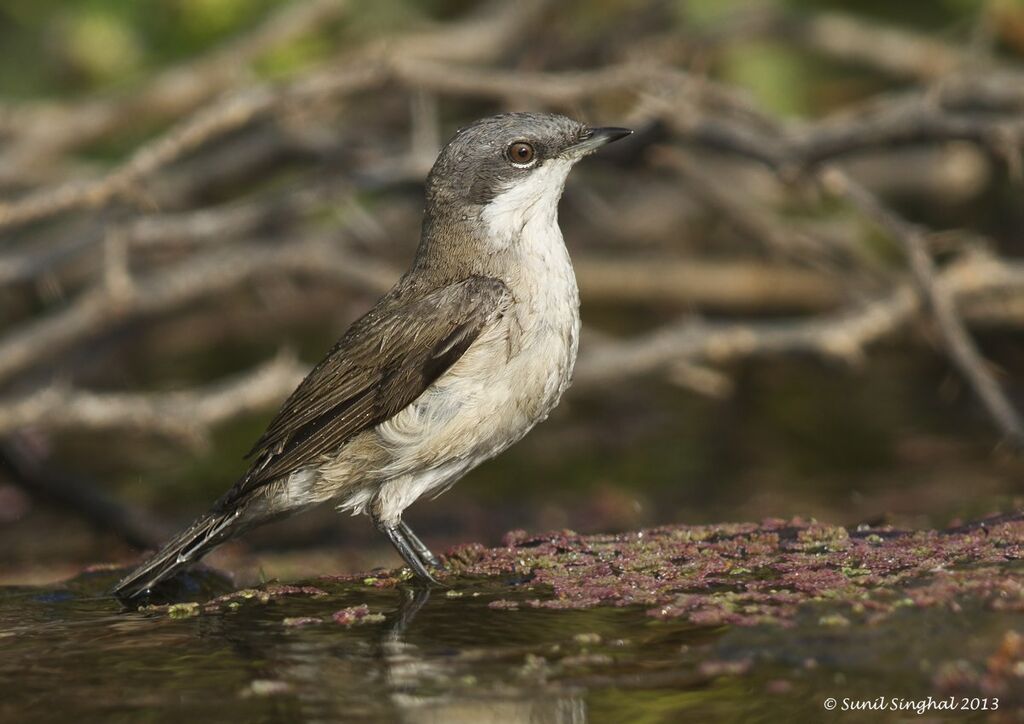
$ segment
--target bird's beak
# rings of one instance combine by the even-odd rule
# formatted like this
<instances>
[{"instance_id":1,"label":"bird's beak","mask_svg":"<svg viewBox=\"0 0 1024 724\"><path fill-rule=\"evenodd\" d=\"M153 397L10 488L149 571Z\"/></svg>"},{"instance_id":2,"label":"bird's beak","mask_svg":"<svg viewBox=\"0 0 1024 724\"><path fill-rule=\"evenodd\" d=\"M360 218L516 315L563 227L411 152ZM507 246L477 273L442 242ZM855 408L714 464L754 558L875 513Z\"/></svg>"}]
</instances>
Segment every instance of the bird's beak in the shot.
<instances>
[{"instance_id":1,"label":"bird's beak","mask_svg":"<svg viewBox=\"0 0 1024 724\"><path fill-rule=\"evenodd\" d=\"M631 129L615 127L602 127L588 129L581 138L581 140L565 149L564 154L580 157L590 154L606 144L619 140L634 133Z\"/></svg>"}]
</instances>

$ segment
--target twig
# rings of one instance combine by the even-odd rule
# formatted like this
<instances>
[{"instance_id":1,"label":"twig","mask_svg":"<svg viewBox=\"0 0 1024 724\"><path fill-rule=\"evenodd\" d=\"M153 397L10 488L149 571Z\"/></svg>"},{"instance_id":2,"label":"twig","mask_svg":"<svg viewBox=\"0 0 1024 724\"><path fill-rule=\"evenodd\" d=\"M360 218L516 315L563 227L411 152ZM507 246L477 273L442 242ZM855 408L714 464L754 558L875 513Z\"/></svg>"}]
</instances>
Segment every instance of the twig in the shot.
<instances>
[{"instance_id":1,"label":"twig","mask_svg":"<svg viewBox=\"0 0 1024 724\"><path fill-rule=\"evenodd\" d=\"M79 148L129 126L138 127L138 123L187 113L236 83L252 62L275 48L316 30L342 14L349 4L344 0L305 0L289 4L270 14L253 29L197 59L162 71L132 93L72 103L52 102L0 107L0 132L8 136L10 152L0 159L0 178L14 179L28 166L39 166L49 158Z\"/></svg>"},{"instance_id":2,"label":"twig","mask_svg":"<svg viewBox=\"0 0 1024 724\"><path fill-rule=\"evenodd\" d=\"M130 429L164 435L193 446L203 446L212 427L228 419L258 411L280 401L298 385L310 369L288 354L282 354L269 362L241 375L194 390L158 393L97 393L61 385L51 386L5 402L0 413L0 435L27 428L43 426L50 430L83 429L99 430Z\"/></svg>"},{"instance_id":3,"label":"twig","mask_svg":"<svg viewBox=\"0 0 1024 724\"><path fill-rule=\"evenodd\" d=\"M863 359L865 347L905 326L921 309L921 298L912 286L903 286L878 299L855 308L808 319L765 322L711 324L687 319L642 336L615 343L605 342L590 354L584 349L576 369L574 386L581 388L607 384L609 380L646 374L680 361L719 363L752 357L786 354L806 354L856 364ZM940 272L938 285L957 298L977 298L987 294L1024 293L1024 263L1004 262L978 255L961 260Z\"/></svg>"},{"instance_id":4,"label":"twig","mask_svg":"<svg viewBox=\"0 0 1024 724\"><path fill-rule=\"evenodd\" d=\"M987 366L986 362L967 330L958 312L952 292L938 282L936 265L929 252L920 229L903 219L886 207L870 192L837 169L831 168L822 174L822 182L829 191L850 201L866 216L894 237L901 245L917 286L932 313L949 356L969 384L1009 443L1019 450L1024 450L1024 424Z\"/></svg>"},{"instance_id":5,"label":"twig","mask_svg":"<svg viewBox=\"0 0 1024 724\"><path fill-rule=\"evenodd\" d=\"M920 310L920 296L908 285L856 309L812 318L759 323L709 324L686 320L637 338L614 340L602 335L598 341L589 333L576 369L573 390L582 391L616 380L662 370L691 377L683 382L711 394L722 394L722 378L710 379L702 364L718 364L751 357L803 353L855 364L862 359L865 347L911 322ZM200 388L166 393L99 393L58 385L0 401L0 433L33 427L49 429L87 428L144 430L192 443L200 442L214 424L274 404L294 388L309 369L289 356L284 355L251 371ZM977 299L1009 293L1024 297L1024 263L1007 263L978 255L963 260L940 272L940 284L961 299ZM696 368L701 379L691 379Z\"/></svg>"},{"instance_id":6,"label":"twig","mask_svg":"<svg viewBox=\"0 0 1024 724\"><path fill-rule=\"evenodd\" d=\"M688 96L668 93L647 100L647 105L671 128L690 144L710 149L726 151L760 163L791 177L811 170L827 162L861 152L958 140L974 143L1004 162L1013 170L1018 170L1024 139L1024 121L1020 120L1024 103L1024 73L1010 69L999 69L984 73L968 72L939 80L932 85L875 97L819 121L781 123L743 102L744 114L716 112L693 103ZM728 96L729 88L718 88L715 96Z\"/></svg>"},{"instance_id":7,"label":"twig","mask_svg":"<svg viewBox=\"0 0 1024 724\"><path fill-rule=\"evenodd\" d=\"M273 196L261 195L256 198L209 208L172 213L153 213L92 230L75 229L71 233L44 245L32 245L24 252L0 252L0 287L33 280L44 274L55 274L64 266L91 254L87 261L99 262L94 253L104 239L114 235L122 239L128 249L139 251L175 245L227 244L241 237L284 227L330 200L342 197L348 189L339 184L325 181L313 188L302 188Z\"/></svg>"},{"instance_id":8,"label":"twig","mask_svg":"<svg viewBox=\"0 0 1024 724\"><path fill-rule=\"evenodd\" d=\"M582 256L575 261L577 276L584 301L647 303L669 302L679 305L693 305L705 308L737 310L755 309L763 313L782 310L794 311L807 310L818 311L835 307L843 300L842 288L826 276L790 266L744 261L717 261L695 258L671 259L617 259Z\"/></svg>"},{"instance_id":9,"label":"twig","mask_svg":"<svg viewBox=\"0 0 1024 724\"><path fill-rule=\"evenodd\" d=\"M399 273L384 264L346 250L331 238L313 238L275 245L251 244L210 251L169 268L133 279L129 292L118 294L102 286L84 293L69 306L61 311L13 330L0 339L0 384L20 371L49 357L77 342L131 319L177 308L193 300L229 289L260 274L304 273L337 278L343 282L379 293L389 288Z\"/></svg>"},{"instance_id":10,"label":"twig","mask_svg":"<svg viewBox=\"0 0 1024 724\"><path fill-rule=\"evenodd\" d=\"M788 38L836 59L872 68L898 77L923 80L932 80L946 76L967 66L971 59L970 54L957 47L927 36L879 24L841 13L823 12L800 18L789 16L781 23Z\"/></svg>"},{"instance_id":11,"label":"twig","mask_svg":"<svg viewBox=\"0 0 1024 724\"><path fill-rule=\"evenodd\" d=\"M704 124L689 127L676 123L677 129L691 140L762 162L786 179L809 172L834 193L848 198L863 212L899 240L907 257L915 282L937 323L950 358L965 377L1007 440L1016 448L1024 449L1024 424L989 371L960 318L951 295L936 284L936 268L920 230L880 203L876 197L836 168L820 168L825 161L863 148L876 148L939 138L968 140L993 148L1008 148L1007 159L1019 156L1024 138L1024 124L1017 119L1012 122L983 116L966 118L945 116L940 107L918 96L892 106L872 104L873 112L855 116L861 123L846 121L836 124L842 131L837 134L827 123L798 132L789 131L780 138L767 138L747 129L729 127L713 129ZM961 88L960 102L966 101Z\"/></svg>"},{"instance_id":12,"label":"twig","mask_svg":"<svg viewBox=\"0 0 1024 724\"><path fill-rule=\"evenodd\" d=\"M516 31L543 9L548 0L531 0L514 6L498 5L496 11L430 32L412 33L398 40L372 44L356 52L348 53L314 72L284 84L258 84L215 102L175 125L171 130L141 147L126 161L100 177L37 190L15 201L0 201L0 229L21 225L71 210L97 207L120 195L135 191L134 187L140 180L202 145L281 109L317 105L325 100L382 84L405 59L413 57L426 60L434 58L486 60L505 47Z\"/></svg>"},{"instance_id":13,"label":"twig","mask_svg":"<svg viewBox=\"0 0 1024 724\"><path fill-rule=\"evenodd\" d=\"M931 80L961 70L973 60L971 54L957 45L930 36L845 13L825 11L821 12L791 11L776 3L745 3L732 12L724 13L720 21L698 32L691 41L706 52L767 37L798 45L830 58L901 79L916 80Z\"/></svg>"},{"instance_id":14,"label":"twig","mask_svg":"<svg viewBox=\"0 0 1024 724\"><path fill-rule=\"evenodd\" d=\"M742 154L777 169L798 170L866 149L947 140L973 141L1009 160L1024 140L1024 123L1017 118L952 115L925 95L842 122L832 121L787 131L781 143L765 144L763 133L771 121L752 112L747 102L734 92L676 70L648 65L617 65L595 71L568 73L517 73L461 67L422 59L406 50L386 59L368 53L361 60L351 58L284 86L259 85L209 106L156 140L143 146L127 161L100 178L39 190L13 202L0 202L0 228L23 224L73 209L95 207L129 191L140 180L210 140L241 127L280 108L312 103L317 99L340 96L380 84L390 78L410 86L440 93L506 98L519 95L562 107L579 99L615 91L668 93L674 100L664 101L665 119L693 143ZM679 103L685 103L689 112L678 115ZM713 118L706 115L711 108L716 114ZM727 110L731 119L721 117Z\"/></svg>"},{"instance_id":15,"label":"twig","mask_svg":"<svg viewBox=\"0 0 1024 724\"><path fill-rule=\"evenodd\" d=\"M157 170L216 137L237 129L283 105L306 102L325 95L347 92L372 85L381 77L378 65L368 65L333 71L329 76L317 75L282 90L269 85L256 86L201 111L156 140L141 147L125 162L101 177L87 181L71 182L52 189L41 189L13 202L0 202L0 228L24 224L70 210L101 206L116 196L136 191L135 184Z\"/></svg>"},{"instance_id":16,"label":"twig","mask_svg":"<svg viewBox=\"0 0 1024 724\"><path fill-rule=\"evenodd\" d=\"M649 153L654 164L670 168L682 181L688 194L692 195L705 207L718 213L724 222L750 242L759 244L775 256L780 256L801 264L822 269L835 269L841 265L850 266L855 257L852 249L842 247L833 241L802 232L789 225L784 225L756 207L741 194L733 193L712 175L697 173L695 160L679 149L666 146L657 146ZM819 280L824 283L826 279L819 274Z\"/></svg>"}]
</instances>

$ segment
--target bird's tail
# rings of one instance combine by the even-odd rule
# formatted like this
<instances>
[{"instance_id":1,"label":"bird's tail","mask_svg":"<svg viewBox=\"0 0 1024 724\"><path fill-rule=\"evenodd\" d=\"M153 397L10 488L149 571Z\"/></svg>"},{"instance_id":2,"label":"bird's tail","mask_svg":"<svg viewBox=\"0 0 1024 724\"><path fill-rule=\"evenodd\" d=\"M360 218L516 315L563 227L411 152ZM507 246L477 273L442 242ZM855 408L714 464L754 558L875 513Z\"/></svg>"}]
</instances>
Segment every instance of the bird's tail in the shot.
<instances>
[{"instance_id":1,"label":"bird's tail","mask_svg":"<svg viewBox=\"0 0 1024 724\"><path fill-rule=\"evenodd\" d=\"M235 533L233 525L237 519L235 513L210 512L197 519L191 526L167 543L156 553L119 582L111 592L124 603L145 595L155 586L196 561Z\"/></svg>"}]
</instances>

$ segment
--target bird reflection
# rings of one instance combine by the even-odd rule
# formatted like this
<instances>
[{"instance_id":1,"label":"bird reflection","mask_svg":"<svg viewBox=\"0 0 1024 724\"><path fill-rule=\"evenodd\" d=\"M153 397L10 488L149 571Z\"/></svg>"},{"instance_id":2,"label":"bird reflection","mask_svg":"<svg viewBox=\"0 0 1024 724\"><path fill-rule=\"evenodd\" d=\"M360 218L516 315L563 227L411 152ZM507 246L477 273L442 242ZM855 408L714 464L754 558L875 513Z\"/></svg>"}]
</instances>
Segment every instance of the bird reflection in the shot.
<instances>
[{"instance_id":1,"label":"bird reflection","mask_svg":"<svg viewBox=\"0 0 1024 724\"><path fill-rule=\"evenodd\" d=\"M360 720L430 723L577 724L587 721L586 704L578 694L540 687L534 682L519 679L516 673L523 662L523 647L503 648L491 639L466 647L465 625L446 608L462 603L438 595L432 602L430 589L420 587L398 589L398 602L383 624L366 624L345 628L324 624L293 629L261 625L243 616L220 615L201 618L204 639L228 640L252 678L285 683L300 719L321 721ZM275 711L287 701L278 698L267 705Z\"/></svg>"},{"instance_id":2,"label":"bird reflection","mask_svg":"<svg viewBox=\"0 0 1024 724\"><path fill-rule=\"evenodd\" d=\"M462 691L450 687L443 693L423 693L433 688L428 684L450 681L454 667L441 656L426 656L414 645L405 640L406 634L413 626L417 615L430 600L430 588L418 587L401 591L402 598L393 623L381 640L381 658L391 701L400 721L418 724L488 724L492 722L504 724L580 724L587 721L585 703L579 696L538 695L525 689L504 689L497 695L483 691L473 693L471 686Z\"/></svg>"}]
</instances>

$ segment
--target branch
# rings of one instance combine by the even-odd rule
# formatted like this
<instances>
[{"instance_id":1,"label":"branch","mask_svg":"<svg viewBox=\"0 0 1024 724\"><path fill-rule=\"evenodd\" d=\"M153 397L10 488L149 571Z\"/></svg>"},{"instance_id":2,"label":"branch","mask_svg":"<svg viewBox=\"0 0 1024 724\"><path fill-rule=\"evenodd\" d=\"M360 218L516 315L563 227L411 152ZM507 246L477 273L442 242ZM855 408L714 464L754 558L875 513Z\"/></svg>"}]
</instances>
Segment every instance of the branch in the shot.
<instances>
[{"instance_id":1,"label":"branch","mask_svg":"<svg viewBox=\"0 0 1024 724\"><path fill-rule=\"evenodd\" d=\"M140 180L202 145L282 108L311 104L396 80L410 87L442 93L502 98L526 97L563 107L581 99L615 91L672 94L672 100L662 100L665 120L690 141L711 148L739 153L775 168L804 169L850 153L889 146L951 140L972 141L1007 159L1019 152L1024 136L1024 123L1017 117L957 116L935 104L931 96L920 94L898 104L877 106L850 119L830 120L786 132L781 144L762 144L765 129L777 124L752 111L747 101L735 92L677 70L651 65L617 65L594 71L567 73L521 73L460 67L423 59L406 49L386 58L370 54L333 65L283 86L258 85L209 106L134 153L127 161L98 178L41 189L15 201L0 202L0 228L20 225L74 209L97 207L132 191ZM678 113L680 104L686 104L686 113Z\"/></svg>"},{"instance_id":2,"label":"branch","mask_svg":"<svg viewBox=\"0 0 1024 724\"><path fill-rule=\"evenodd\" d=\"M676 128L691 140L762 162L787 179L808 172L836 195L842 195L901 242L916 284L940 330L948 355L966 379L1000 430L1015 448L1024 449L1024 424L993 377L960 318L952 296L937 286L936 269L921 231L879 202L875 196L838 170L820 168L824 161L864 148L879 148L892 144L915 143L922 140L953 139L969 140L1002 151L1013 169L1018 164L1024 137L1024 122L983 114L966 117L948 115L941 106L919 94L897 104L871 103L868 111L833 124L814 124L799 132L790 131L775 139L748 129L730 127L712 128L706 123L688 124L676 123ZM960 87L958 101L970 105L969 92ZM990 90L984 89L981 95L987 99Z\"/></svg>"},{"instance_id":3,"label":"branch","mask_svg":"<svg viewBox=\"0 0 1024 724\"><path fill-rule=\"evenodd\" d=\"M844 62L860 64L901 78L931 80L940 78L967 67L972 60L970 54L960 48L928 36L871 22L846 14L830 12L823 12L804 17L790 16L783 21L784 31L789 39L803 44L821 53Z\"/></svg>"},{"instance_id":4,"label":"branch","mask_svg":"<svg viewBox=\"0 0 1024 724\"><path fill-rule=\"evenodd\" d=\"M0 107L0 134L8 136L11 152L0 159L0 177L13 178L27 165L38 165L47 158L81 147L128 127L137 128L140 123L187 113L237 82L252 62L276 48L317 30L343 14L349 4L343 0L305 0L289 4L270 14L252 30L199 58L163 71L150 78L134 93L74 103L56 103L52 102Z\"/></svg>"},{"instance_id":5,"label":"branch","mask_svg":"<svg viewBox=\"0 0 1024 724\"><path fill-rule=\"evenodd\" d=\"M341 184L327 181L310 188L303 188L268 197L264 196L214 207L171 213L153 213L93 230L74 229L74 233L43 245L30 246L27 251L0 254L0 287L34 280L43 274L54 274L62 267L89 254L96 267L103 261L97 251L105 239L115 237L130 250L141 250L172 245L225 244L240 237L282 227L292 220L302 217L329 201L342 198L349 189Z\"/></svg>"},{"instance_id":6,"label":"branch","mask_svg":"<svg viewBox=\"0 0 1024 724\"><path fill-rule=\"evenodd\" d=\"M99 177L36 190L15 201L0 201L0 229L26 224L71 210L99 207L117 197L136 193L138 183L152 173L202 145L280 110L317 106L325 101L382 84L392 76L393 68L408 58L428 59L437 58L486 60L502 50L546 5L546 0L533 0L525 3L495 5L496 11L428 32L412 33L401 39L377 43L351 53L307 75L283 84L258 84L210 104L178 123L167 132L136 150L126 161Z\"/></svg>"},{"instance_id":7,"label":"branch","mask_svg":"<svg viewBox=\"0 0 1024 724\"><path fill-rule=\"evenodd\" d=\"M95 288L82 294L65 309L11 331L0 339L0 383L78 342L132 319L178 308L194 300L224 291L261 274L304 273L338 278L342 282L378 293L389 289L399 274L389 266L344 249L330 238L311 238L301 241L272 244L249 244L207 252L172 267L129 280L127 285Z\"/></svg>"},{"instance_id":8,"label":"branch","mask_svg":"<svg viewBox=\"0 0 1024 724\"><path fill-rule=\"evenodd\" d=\"M84 429L95 430L133 429L167 436L194 446L203 444L212 427L226 420L256 412L279 402L296 387L310 369L287 353L282 355L244 374L194 390L159 393L97 393L61 385L51 386L5 402L0 413L0 435L23 429L43 426L50 430Z\"/></svg>"},{"instance_id":9,"label":"branch","mask_svg":"<svg viewBox=\"0 0 1024 724\"><path fill-rule=\"evenodd\" d=\"M713 261L696 258L672 259L617 259L582 256L574 264L582 296L586 302L668 303L729 310L755 309L763 313L781 310L804 310L819 311L837 306L843 299L842 288L825 275L789 266L752 261Z\"/></svg>"},{"instance_id":10,"label":"branch","mask_svg":"<svg viewBox=\"0 0 1024 724\"><path fill-rule=\"evenodd\" d=\"M761 164L789 179L813 172L823 164L858 153L925 144L963 141L975 144L1017 171L1024 142L1024 120L1020 117L1024 104L1024 74L1006 71L996 75L997 80L975 74L937 83L933 86L872 99L856 107L814 122L779 124L749 108L745 116L708 113L690 103L686 96L666 96L648 99L648 106L685 142L695 146L729 153Z\"/></svg>"},{"instance_id":11,"label":"branch","mask_svg":"<svg viewBox=\"0 0 1024 724\"><path fill-rule=\"evenodd\" d=\"M908 285L857 309L808 319L744 324L704 324L687 320L640 337L621 341L588 334L576 371L573 390L579 392L627 377L643 375L665 369L682 378L682 382L707 394L722 394L723 380L702 366L761 356L801 353L852 363L861 361L866 346L908 325L920 311L920 296ZM28 428L63 429L75 428L143 430L193 444L200 443L215 424L274 405L292 390L308 371L308 367L285 354L251 371L200 388L166 393L97 393L59 385L0 402L0 434ZM1024 263L1005 263L980 255L967 258L941 272L938 283L951 294L966 301L1011 293L1024 299Z\"/></svg>"},{"instance_id":12,"label":"branch","mask_svg":"<svg viewBox=\"0 0 1024 724\"><path fill-rule=\"evenodd\" d=\"M686 320L639 337L617 342L604 342L591 352L582 354L576 369L574 388L585 388L607 384L612 379L649 374L681 361L695 363L708 362L717 364L753 357L786 354L805 354L857 364L863 359L865 347L895 332L915 318L921 307L920 297L912 286L903 286L884 296L856 308L810 319L751 323L709 324ZM937 285L954 298L966 300L1007 293L1024 295L1024 262L1003 262L976 254L952 265L938 274Z\"/></svg>"},{"instance_id":13,"label":"branch","mask_svg":"<svg viewBox=\"0 0 1024 724\"><path fill-rule=\"evenodd\" d=\"M775 256L781 256L806 265L825 269L836 268L842 263L847 267L857 260L855 251L832 238L826 240L781 223L755 206L751 201L716 179L714 174L695 171L699 164L686 153L668 146L657 146L648 154L654 164L672 169L690 194L705 207L716 212L722 220L747 240L758 244ZM826 284L829 280L818 274L819 283Z\"/></svg>"},{"instance_id":14,"label":"branch","mask_svg":"<svg viewBox=\"0 0 1024 724\"><path fill-rule=\"evenodd\" d=\"M963 69L977 61L969 50L929 35L840 12L792 12L780 3L743 3L733 12L725 12L721 20L699 30L688 29L696 36L687 39L705 53L712 52L767 38L800 46L844 63L853 64L900 79L913 80L931 80Z\"/></svg>"},{"instance_id":15,"label":"branch","mask_svg":"<svg viewBox=\"0 0 1024 724\"><path fill-rule=\"evenodd\" d=\"M240 128L280 107L294 103L298 105L312 102L318 98L344 93L371 86L381 79L381 69L378 65L368 64L334 71L328 75L315 75L289 87L278 89L268 84L256 86L204 109L152 142L143 145L126 161L100 177L85 181L77 181L35 191L18 200L0 203L0 228L21 225L71 210L100 207L117 196L137 193L136 185L150 174L213 139Z\"/></svg>"},{"instance_id":16,"label":"branch","mask_svg":"<svg viewBox=\"0 0 1024 724\"><path fill-rule=\"evenodd\" d=\"M884 206L873 194L837 169L828 169L822 176L822 182L829 191L852 202L862 213L894 237L901 245L920 293L926 302L935 320L949 357L967 381L1007 440L1017 449L1024 451L1024 424L994 377L969 333L958 312L955 300L950 290L937 282L937 268L929 252L920 229L904 220Z\"/></svg>"},{"instance_id":17,"label":"branch","mask_svg":"<svg viewBox=\"0 0 1024 724\"><path fill-rule=\"evenodd\" d=\"M553 72L491 69L434 61L427 61L407 56L395 58L391 64L396 80L410 87L448 95L498 99L527 98L551 106L565 108L570 107L582 100L616 92L627 92L632 95L663 90L685 95L693 104L741 114L749 113L751 104L737 91L688 72L656 63L624 63L591 70Z\"/></svg>"}]
</instances>

